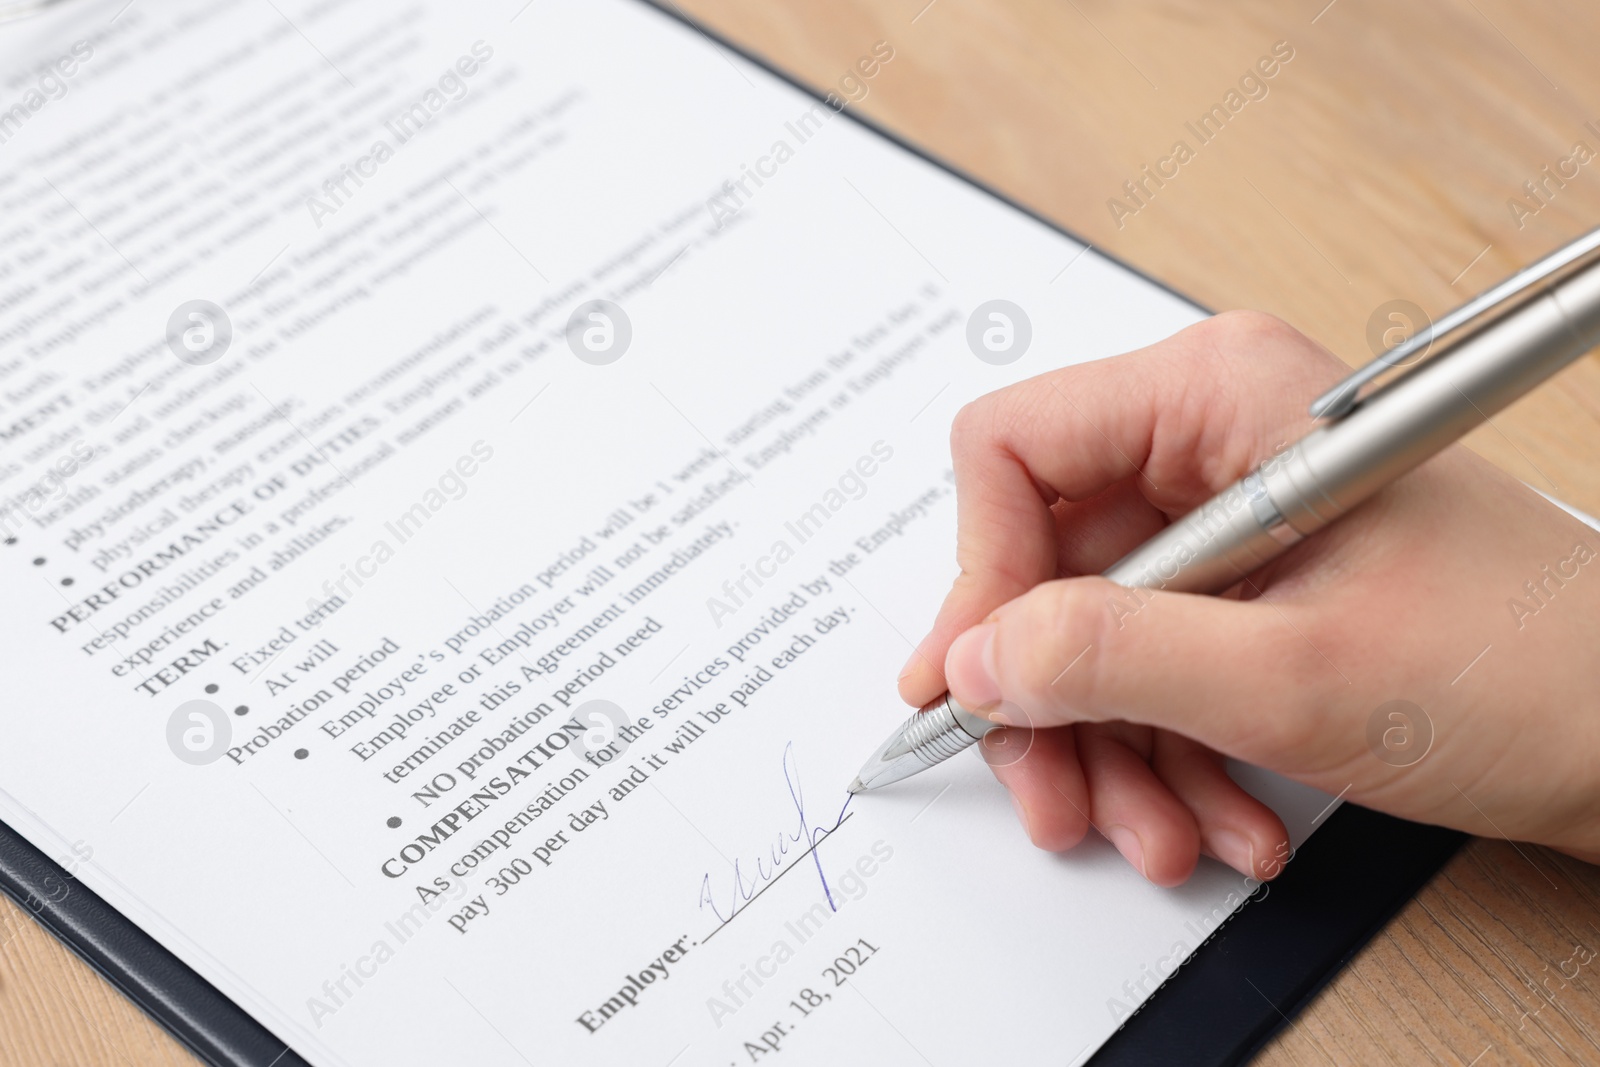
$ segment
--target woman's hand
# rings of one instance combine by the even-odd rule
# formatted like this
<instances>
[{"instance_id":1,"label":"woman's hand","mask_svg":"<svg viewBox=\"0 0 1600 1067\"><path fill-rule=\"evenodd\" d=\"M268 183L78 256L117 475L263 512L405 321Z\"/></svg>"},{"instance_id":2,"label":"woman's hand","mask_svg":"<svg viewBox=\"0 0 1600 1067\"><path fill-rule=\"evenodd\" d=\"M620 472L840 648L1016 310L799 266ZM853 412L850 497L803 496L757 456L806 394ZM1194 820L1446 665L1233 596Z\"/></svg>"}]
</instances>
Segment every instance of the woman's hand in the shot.
<instances>
[{"instance_id":1,"label":"woman's hand","mask_svg":"<svg viewBox=\"0 0 1600 1067\"><path fill-rule=\"evenodd\" d=\"M1543 843L1587 859L1600 855L1600 535L1459 446L1447 450L1223 596L1129 591L1093 575L1308 431L1307 404L1347 372L1341 362L1284 323L1260 313L1222 314L1141 352L1052 372L983 397L960 412L951 437L958 495L960 576L899 681L903 698L921 706L947 687L963 705L1015 729L994 732L981 746L1038 847L1065 851L1097 828L1152 882L1171 886L1187 879L1202 852L1258 879L1275 876L1288 852L1284 824L1225 775L1222 757L1236 757L1384 812L1479 833Z\"/></svg>"}]
</instances>

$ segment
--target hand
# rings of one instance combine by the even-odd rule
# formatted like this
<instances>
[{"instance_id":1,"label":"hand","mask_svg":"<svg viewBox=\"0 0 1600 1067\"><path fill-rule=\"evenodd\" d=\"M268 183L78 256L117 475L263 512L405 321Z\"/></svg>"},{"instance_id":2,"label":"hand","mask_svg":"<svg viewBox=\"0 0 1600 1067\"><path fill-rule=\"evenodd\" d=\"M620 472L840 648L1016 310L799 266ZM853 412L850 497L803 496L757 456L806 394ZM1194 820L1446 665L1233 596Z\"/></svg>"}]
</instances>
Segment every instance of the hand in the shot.
<instances>
[{"instance_id":1,"label":"hand","mask_svg":"<svg viewBox=\"0 0 1600 1067\"><path fill-rule=\"evenodd\" d=\"M1221 315L1140 352L1049 373L981 398L960 412L951 435L958 496L960 576L900 679L901 696L919 706L947 687L962 704L1012 728L993 733L981 746L1039 848L1069 850L1093 826L1154 884L1181 884L1204 853L1263 881L1278 873L1288 852L1284 824L1228 778L1221 758L1235 757L1384 812L1479 833L1539 842L1587 859L1600 853L1600 535L1458 445L1447 450L1222 596L1129 591L1093 575L1308 431L1307 403L1347 372L1342 362L1270 315L1238 312Z\"/></svg>"}]
</instances>

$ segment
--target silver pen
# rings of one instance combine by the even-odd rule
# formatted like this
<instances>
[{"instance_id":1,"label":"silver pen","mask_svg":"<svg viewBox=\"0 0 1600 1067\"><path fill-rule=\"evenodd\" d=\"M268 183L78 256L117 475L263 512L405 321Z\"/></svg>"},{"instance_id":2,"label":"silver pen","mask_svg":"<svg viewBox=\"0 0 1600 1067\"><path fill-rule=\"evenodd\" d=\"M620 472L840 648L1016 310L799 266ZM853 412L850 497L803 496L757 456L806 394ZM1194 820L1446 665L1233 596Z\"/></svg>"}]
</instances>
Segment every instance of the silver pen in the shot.
<instances>
[{"instance_id":1,"label":"silver pen","mask_svg":"<svg viewBox=\"0 0 1600 1067\"><path fill-rule=\"evenodd\" d=\"M1600 229L1596 229L1464 304L1343 380L1311 405L1310 414L1324 423L1112 565L1103 576L1125 587L1203 593L1226 590L1310 534L1330 524L1600 344ZM853 794L879 788L933 767L980 740L998 725L963 708L947 693L911 715L870 758L848 790ZM1419 359L1437 344L1438 353L1363 398L1361 389L1388 371Z\"/></svg>"}]
</instances>

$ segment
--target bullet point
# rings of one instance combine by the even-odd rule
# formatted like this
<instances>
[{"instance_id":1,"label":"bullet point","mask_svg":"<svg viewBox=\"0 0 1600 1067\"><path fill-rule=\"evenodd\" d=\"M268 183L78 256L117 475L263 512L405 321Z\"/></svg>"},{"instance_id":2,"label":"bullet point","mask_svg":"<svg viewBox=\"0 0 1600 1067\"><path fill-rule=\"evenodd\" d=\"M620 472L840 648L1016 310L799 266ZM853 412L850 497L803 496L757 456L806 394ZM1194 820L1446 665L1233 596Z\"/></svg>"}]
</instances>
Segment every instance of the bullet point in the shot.
<instances>
[{"instance_id":1,"label":"bullet point","mask_svg":"<svg viewBox=\"0 0 1600 1067\"><path fill-rule=\"evenodd\" d=\"M63 586L70 586L74 583L74 579L70 577L65 577L60 580L60 584Z\"/></svg>"},{"instance_id":2,"label":"bullet point","mask_svg":"<svg viewBox=\"0 0 1600 1067\"><path fill-rule=\"evenodd\" d=\"M6 545L13 545L17 543L17 539L14 536L5 538L4 543Z\"/></svg>"},{"instance_id":3,"label":"bullet point","mask_svg":"<svg viewBox=\"0 0 1600 1067\"><path fill-rule=\"evenodd\" d=\"M213 683L205 686L204 691L208 694L213 694L217 692L219 688L218 684Z\"/></svg>"},{"instance_id":4,"label":"bullet point","mask_svg":"<svg viewBox=\"0 0 1600 1067\"><path fill-rule=\"evenodd\" d=\"M32 561L34 566L43 566L46 562L46 557L37 557Z\"/></svg>"},{"instance_id":5,"label":"bullet point","mask_svg":"<svg viewBox=\"0 0 1600 1067\"><path fill-rule=\"evenodd\" d=\"M239 705L234 710L234 714L238 716L242 716L248 713L249 709L247 705Z\"/></svg>"},{"instance_id":6,"label":"bullet point","mask_svg":"<svg viewBox=\"0 0 1600 1067\"><path fill-rule=\"evenodd\" d=\"M386 821L386 825L390 828L396 828L400 826L402 822L401 817L391 817Z\"/></svg>"},{"instance_id":7,"label":"bullet point","mask_svg":"<svg viewBox=\"0 0 1600 1067\"><path fill-rule=\"evenodd\" d=\"M294 758L303 760L307 758L310 752L306 749L302 748L296 750L294 753Z\"/></svg>"}]
</instances>

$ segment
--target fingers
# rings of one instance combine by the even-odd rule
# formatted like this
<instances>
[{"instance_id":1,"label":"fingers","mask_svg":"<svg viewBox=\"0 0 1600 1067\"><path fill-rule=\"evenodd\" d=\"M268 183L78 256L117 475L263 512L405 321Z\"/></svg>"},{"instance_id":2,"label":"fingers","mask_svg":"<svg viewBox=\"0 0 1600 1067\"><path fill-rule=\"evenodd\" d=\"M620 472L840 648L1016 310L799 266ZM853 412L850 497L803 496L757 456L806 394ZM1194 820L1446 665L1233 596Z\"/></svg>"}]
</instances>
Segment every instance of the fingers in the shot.
<instances>
[{"instance_id":1,"label":"fingers","mask_svg":"<svg viewBox=\"0 0 1600 1067\"><path fill-rule=\"evenodd\" d=\"M992 731L979 744L980 752L999 780L1011 794L1019 818L1034 846L1051 851L1064 851L1080 843L1090 826L1090 799L1071 729L1035 731L1021 729Z\"/></svg>"},{"instance_id":2,"label":"fingers","mask_svg":"<svg viewBox=\"0 0 1600 1067\"><path fill-rule=\"evenodd\" d=\"M1078 729L1078 748L1090 794L1095 826L1141 874L1154 884L1169 887L1186 881L1197 863L1201 837L1194 816L1165 786L1145 758L1126 743L1124 724L1108 724Z\"/></svg>"},{"instance_id":3,"label":"fingers","mask_svg":"<svg viewBox=\"0 0 1600 1067\"><path fill-rule=\"evenodd\" d=\"M1020 821L1033 844L1049 851L1066 851L1079 843L1091 825L1112 843L1130 864L1155 885L1174 886L1189 878L1201 853L1219 860L1244 875L1266 882L1281 872L1289 854L1287 831L1278 816L1229 779L1220 756L1178 735L1121 722L1039 730L1007 729L991 733L980 746L983 756L1010 793Z\"/></svg>"},{"instance_id":4,"label":"fingers","mask_svg":"<svg viewBox=\"0 0 1600 1067\"><path fill-rule=\"evenodd\" d=\"M1018 460L1044 493L1071 501L1087 500L1118 481L1134 478L1145 497L1164 509L1192 507L1234 480L1267 455L1285 432L1309 425L1304 397L1348 372L1344 364L1280 320L1258 313L1234 311L1200 323L1146 350L1054 371L989 395L963 409L951 434L959 488L992 498L995 490L985 478L995 461ZM974 479L970 486L959 486L963 462Z\"/></svg>"},{"instance_id":5,"label":"fingers","mask_svg":"<svg viewBox=\"0 0 1600 1067\"><path fill-rule=\"evenodd\" d=\"M1088 721L1121 720L1171 730L1230 756L1288 770L1313 737L1324 692L1345 682L1303 634L1313 628L1296 604L1125 589L1097 576L1047 582L1000 608L993 621L966 630L951 646L945 665L950 691L961 704L1000 723L1038 728Z\"/></svg>"},{"instance_id":6,"label":"fingers","mask_svg":"<svg viewBox=\"0 0 1600 1067\"><path fill-rule=\"evenodd\" d=\"M1191 813L1198 827L1201 850L1245 875L1265 882L1280 873L1288 853L1288 834L1283 822L1272 810L1246 792L1227 775L1222 759L1202 746L1169 731L1156 732L1152 768L1173 795Z\"/></svg>"},{"instance_id":7,"label":"fingers","mask_svg":"<svg viewBox=\"0 0 1600 1067\"><path fill-rule=\"evenodd\" d=\"M899 675L899 694L909 703L920 707L946 689L941 670L950 639L981 620L995 607L1018 596L1035 585L1054 577L1056 564L1055 519L1021 462L999 460L986 475L998 485L995 497L980 502L960 491L962 461L957 459L959 555L963 568L938 612L932 631L917 647ZM1010 544L1010 551L997 551L1001 544Z\"/></svg>"},{"instance_id":8,"label":"fingers","mask_svg":"<svg viewBox=\"0 0 1600 1067\"><path fill-rule=\"evenodd\" d=\"M1053 509L1058 549L1057 572L1053 577L1071 577L1101 573L1134 548L1156 534L1168 524L1166 515L1142 495L1137 479L1127 479L1114 485L1090 500L1082 502L1059 502Z\"/></svg>"},{"instance_id":9,"label":"fingers","mask_svg":"<svg viewBox=\"0 0 1600 1067\"><path fill-rule=\"evenodd\" d=\"M951 435L958 496L958 562L962 571L930 631L902 672L899 691L909 703L922 705L944 688L940 667L954 638L1031 585L1057 577L1056 525L1050 507L1059 501L1086 502L1120 481L1129 481L1149 504L1168 514L1194 506L1263 458L1291 424L1304 421L1303 398L1344 372L1343 365L1291 328L1267 316L1237 312L1208 320L1140 353L1068 368L995 392L962 410Z\"/></svg>"}]
</instances>

